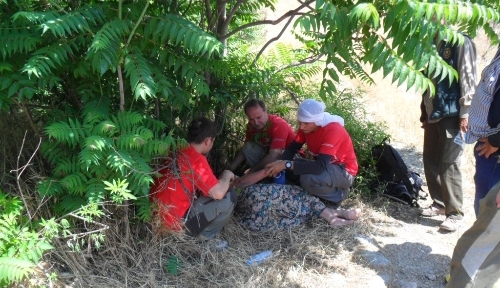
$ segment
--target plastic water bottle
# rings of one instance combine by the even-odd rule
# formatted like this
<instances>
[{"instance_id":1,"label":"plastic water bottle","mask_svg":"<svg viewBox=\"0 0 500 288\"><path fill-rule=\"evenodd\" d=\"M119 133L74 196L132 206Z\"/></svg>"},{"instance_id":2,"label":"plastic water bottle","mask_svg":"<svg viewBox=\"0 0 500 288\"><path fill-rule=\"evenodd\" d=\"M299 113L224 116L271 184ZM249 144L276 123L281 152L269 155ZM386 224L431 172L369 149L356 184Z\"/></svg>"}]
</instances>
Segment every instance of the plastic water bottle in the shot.
<instances>
[{"instance_id":1,"label":"plastic water bottle","mask_svg":"<svg viewBox=\"0 0 500 288\"><path fill-rule=\"evenodd\" d=\"M247 261L247 265L252 266L258 265L266 261L271 258L273 254L271 250L266 250L264 251L263 251L250 257Z\"/></svg>"},{"instance_id":2,"label":"plastic water bottle","mask_svg":"<svg viewBox=\"0 0 500 288\"><path fill-rule=\"evenodd\" d=\"M281 171L278 175L276 175L274 179L274 183L279 184L285 184L285 170Z\"/></svg>"},{"instance_id":3,"label":"plastic water bottle","mask_svg":"<svg viewBox=\"0 0 500 288\"><path fill-rule=\"evenodd\" d=\"M459 132L454 139L454 143L456 143L458 145L463 145L466 138L466 134L464 132L463 136L463 140L461 136L462 134L460 130Z\"/></svg>"}]
</instances>

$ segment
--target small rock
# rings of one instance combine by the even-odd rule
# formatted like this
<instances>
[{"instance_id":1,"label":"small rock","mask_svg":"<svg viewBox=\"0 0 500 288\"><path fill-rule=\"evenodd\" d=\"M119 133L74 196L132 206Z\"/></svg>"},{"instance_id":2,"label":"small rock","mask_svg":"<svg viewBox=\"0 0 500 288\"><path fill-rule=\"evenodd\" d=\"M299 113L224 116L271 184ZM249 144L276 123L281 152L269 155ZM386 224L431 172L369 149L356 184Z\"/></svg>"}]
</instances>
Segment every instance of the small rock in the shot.
<instances>
[{"instance_id":1,"label":"small rock","mask_svg":"<svg viewBox=\"0 0 500 288\"><path fill-rule=\"evenodd\" d=\"M370 251L365 251L363 255L363 258L367 261L369 266L374 267L386 266L389 264L389 260L382 255L381 253Z\"/></svg>"},{"instance_id":2,"label":"small rock","mask_svg":"<svg viewBox=\"0 0 500 288\"><path fill-rule=\"evenodd\" d=\"M365 248L366 249L374 251L378 251L379 250L375 244L373 243L372 239L369 238L363 235L356 235L354 238L358 241L360 245L364 246Z\"/></svg>"},{"instance_id":3,"label":"small rock","mask_svg":"<svg viewBox=\"0 0 500 288\"><path fill-rule=\"evenodd\" d=\"M425 277L430 280L432 281L436 280L437 276L436 278L436 275L432 274L426 274Z\"/></svg>"},{"instance_id":4,"label":"small rock","mask_svg":"<svg viewBox=\"0 0 500 288\"><path fill-rule=\"evenodd\" d=\"M369 280L369 284L368 288L380 288L387 287L387 283L388 283L382 276L376 275Z\"/></svg>"},{"instance_id":5,"label":"small rock","mask_svg":"<svg viewBox=\"0 0 500 288\"><path fill-rule=\"evenodd\" d=\"M333 283L340 285L341 283L344 284L346 280L346 277L344 275L337 273L329 273L328 275L328 279Z\"/></svg>"},{"instance_id":6,"label":"small rock","mask_svg":"<svg viewBox=\"0 0 500 288\"><path fill-rule=\"evenodd\" d=\"M418 287L417 283L413 282L409 282L401 280L397 280L395 284L395 287L400 288L416 288Z\"/></svg>"}]
</instances>

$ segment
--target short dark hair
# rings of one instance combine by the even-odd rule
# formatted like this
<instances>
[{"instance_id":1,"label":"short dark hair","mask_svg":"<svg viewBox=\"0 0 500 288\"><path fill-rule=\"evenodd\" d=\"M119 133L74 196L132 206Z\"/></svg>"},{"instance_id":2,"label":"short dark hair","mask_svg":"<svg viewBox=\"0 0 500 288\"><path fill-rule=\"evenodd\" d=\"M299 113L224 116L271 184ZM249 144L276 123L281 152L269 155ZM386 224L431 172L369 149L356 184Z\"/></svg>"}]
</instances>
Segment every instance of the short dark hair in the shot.
<instances>
[{"instance_id":1,"label":"short dark hair","mask_svg":"<svg viewBox=\"0 0 500 288\"><path fill-rule=\"evenodd\" d=\"M254 107L259 107L259 106L264 110L262 111L266 112L266 108L265 104L262 100L256 99L251 99L247 101L244 106L244 111L246 115L248 109Z\"/></svg>"},{"instance_id":2,"label":"short dark hair","mask_svg":"<svg viewBox=\"0 0 500 288\"><path fill-rule=\"evenodd\" d=\"M190 143L201 144L205 139L210 137L215 138L218 132L217 125L206 117L199 117L192 120L188 127L188 131L186 140Z\"/></svg>"}]
</instances>

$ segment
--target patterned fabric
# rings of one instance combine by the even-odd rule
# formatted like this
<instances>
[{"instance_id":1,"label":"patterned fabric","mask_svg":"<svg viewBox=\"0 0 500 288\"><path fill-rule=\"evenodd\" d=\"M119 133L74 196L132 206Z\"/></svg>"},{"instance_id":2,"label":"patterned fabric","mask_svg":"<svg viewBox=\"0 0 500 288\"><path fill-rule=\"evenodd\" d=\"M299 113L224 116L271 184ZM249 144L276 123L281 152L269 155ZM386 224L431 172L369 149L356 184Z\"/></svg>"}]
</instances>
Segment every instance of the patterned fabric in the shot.
<instances>
[{"instance_id":1,"label":"patterned fabric","mask_svg":"<svg viewBox=\"0 0 500 288\"><path fill-rule=\"evenodd\" d=\"M308 193L299 186L292 185L270 184L255 184L242 190L238 196L238 202L234 212L237 221L249 230L257 231L286 230L297 226L315 217L318 217L325 207L324 203L318 198Z\"/></svg>"}]
</instances>

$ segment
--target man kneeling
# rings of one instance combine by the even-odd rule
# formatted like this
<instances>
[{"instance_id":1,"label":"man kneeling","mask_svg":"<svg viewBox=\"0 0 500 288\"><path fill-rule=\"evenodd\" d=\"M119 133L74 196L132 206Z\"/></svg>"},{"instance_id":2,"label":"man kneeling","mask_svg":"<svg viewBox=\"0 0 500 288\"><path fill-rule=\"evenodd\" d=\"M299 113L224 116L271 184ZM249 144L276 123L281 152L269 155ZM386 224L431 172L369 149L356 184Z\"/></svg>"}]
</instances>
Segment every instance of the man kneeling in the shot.
<instances>
[{"instance_id":1,"label":"man kneeling","mask_svg":"<svg viewBox=\"0 0 500 288\"><path fill-rule=\"evenodd\" d=\"M187 230L187 234L193 236L203 235L208 238L213 238L229 220L237 199L235 190L229 187L235 175L230 171L226 169L218 180L214 174L205 156L212 148L217 132L216 124L203 116L192 121L189 125L187 139L189 146L176 152L160 172L162 176L156 179L150 193L151 200L158 205L157 217L158 215L165 226L175 231L180 231L184 225Z\"/></svg>"}]
</instances>

